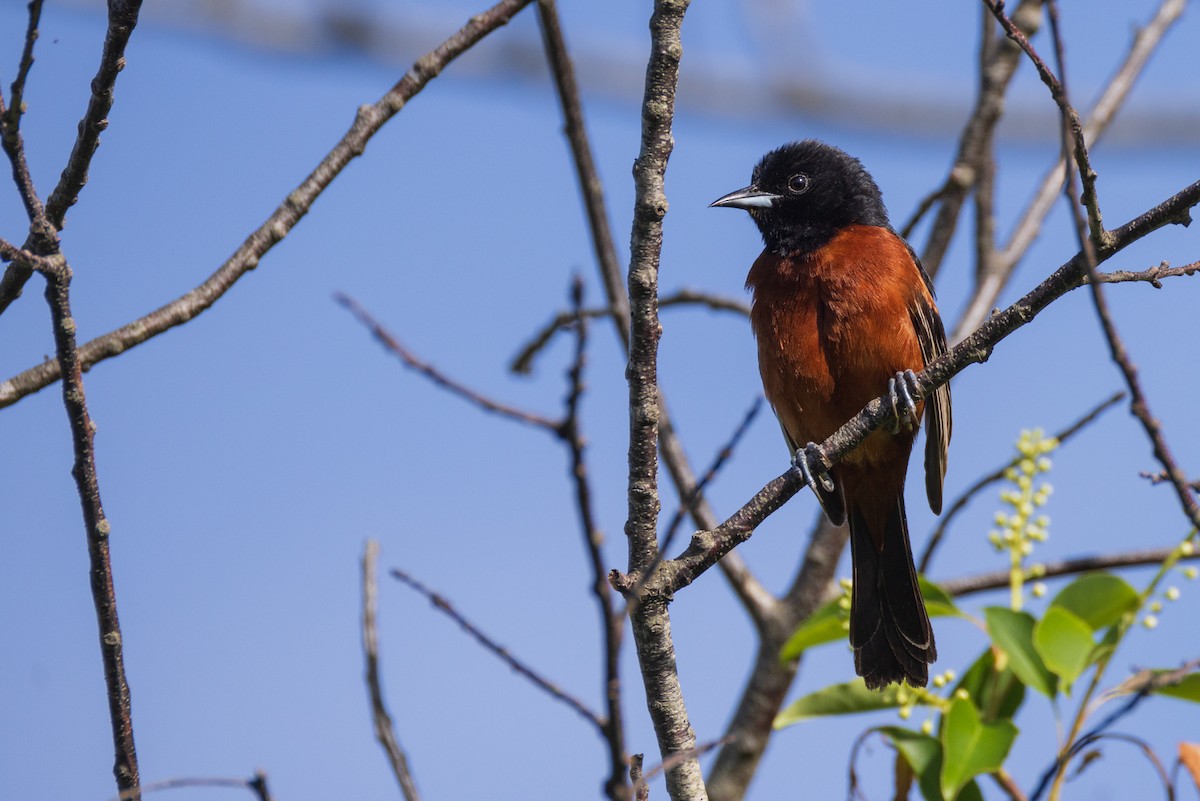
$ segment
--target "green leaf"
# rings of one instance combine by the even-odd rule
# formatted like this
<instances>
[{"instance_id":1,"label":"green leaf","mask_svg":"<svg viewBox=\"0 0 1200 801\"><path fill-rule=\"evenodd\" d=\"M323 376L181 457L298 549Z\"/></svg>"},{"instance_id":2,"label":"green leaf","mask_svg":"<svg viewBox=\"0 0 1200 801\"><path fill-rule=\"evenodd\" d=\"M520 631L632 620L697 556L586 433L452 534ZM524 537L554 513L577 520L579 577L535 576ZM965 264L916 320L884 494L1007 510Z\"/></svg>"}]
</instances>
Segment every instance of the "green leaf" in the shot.
<instances>
[{"instance_id":1,"label":"green leaf","mask_svg":"<svg viewBox=\"0 0 1200 801\"><path fill-rule=\"evenodd\" d=\"M942 747L940 741L932 736L900 727L880 727L879 731L888 738L910 767L917 780L918 787L926 801L943 801L940 783L942 756Z\"/></svg>"},{"instance_id":2,"label":"green leaf","mask_svg":"<svg viewBox=\"0 0 1200 801\"><path fill-rule=\"evenodd\" d=\"M984 797L976 781L973 779L965 785L958 795L956 801L985 801Z\"/></svg>"},{"instance_id":3,"label":"green leaf","mask_svg":"<svg viewBox=\"0 0 1200 801\"><path fill-rule=\"evenodd\" d=\"M974 704L966 699L955 699L944 718L941 736L944 756L941 774L943 801L953 801L969 781L979 774L995 771L1001 767L1017 734L1017 727L1008 720L984 725Z\"/></svg>"},{"instance_id":4,"label":"green leaf","mask_svg":"<svg viewBox=\"0 0 1200 801\"><path fill-rule=\"evenodd\" d=\"M1153 692L1157 694L1200 703L1200 673L1190 673L1177 683L1158 688Z\"/></svg>"},{"instance_id":5,"label":"green leaf","mask_svg":"<svg viewBox=\"0 0 1200 801\"><path fill-rule=\"evenodd\" d=\"M1088 623L1066 608L1052 604L1035 627L1033 635L1034 646L1048 668L1059 677L1067 689L1074 682L1088 665L1096 644L1093 637L1093 630Z\"/></svg>"},{"instance_id":6,"label":"green leaf","mask_svg":"<svg viewBox=\"0 0 1200 801\"><path fill-rule=\"evenodd\" d=\"M783 646L780 656L781 660L786 662L796 658L806 649L814 646L847 638L847 632L843 625L843 619L839 605L839 598L819 608L802 623Z\"/></svg>"},{"instance_id":7,"label":"green leaf","mask_svg":"<svg viewBox=\"0 0 1200 801\"><path fill-rule=\"evenodd\" d=\"M1007 666L998 672L996 666L996 652L989 646L965 673L956 688L965 690L974 701L981 714L983 722L990 723L999 719L1011 719L1022 704L1026 693L1026 687Z\"/></svg>"},{"instance_id":8,"label":"green leaf","mask_svg":"<svg viewBox=\"0 0 1200 801\"><path fill-rule=\"evenodd\" d=\"M1004 651L1007 657L1007 665L1022 682L1053 699L1057 690L1057 679L1048 669L1033 644L1033 631L1036 620L1026 612L1018 612L1002 607L989 607L984 610L987 627L994 644Z\"/></svg>"},{"instance_id":9,"label":"green leaf","mask_svg":"<svg viewBox=\"0 0 1200 801\"><path fill-rule=\"evenodd\" d=\"M846 640L845 613L839 607L840 597L824 605L807 618L796 630L784 645L780 654L781 661L787 662L798 657L809 648L827 643ZM954 603L950 595L937 585L919 576L919 583L930 617L949 616L965 616Z\"/></svg>"},{"instance_id":10,"label":"green leaf","mask_svg":"<svg viewBox=\"0 0 1200 801\"><path fill-rule=\"evenodd\" d=\"M826 716L852 714L898 707L898 686L891 685L882 691L868 690L861 678L849 683L831 685L797 700L780 712L773 723L774 728L779 729L808 719Z\"/></svg>"},{"instance_id":11,"label":"green leaf","mask_svg":"<svg viewBox=\"0 0 1200 801\"><path fill-rule=\"evenodd\" d=\"M1075 614L1095 631L1113 625L1138 604L1139 593L1122 578L1103 572L1097 572L1081 576L1062 589L1051 602L1051 606L1061 607Z\"/></svg>"}]
</instances>

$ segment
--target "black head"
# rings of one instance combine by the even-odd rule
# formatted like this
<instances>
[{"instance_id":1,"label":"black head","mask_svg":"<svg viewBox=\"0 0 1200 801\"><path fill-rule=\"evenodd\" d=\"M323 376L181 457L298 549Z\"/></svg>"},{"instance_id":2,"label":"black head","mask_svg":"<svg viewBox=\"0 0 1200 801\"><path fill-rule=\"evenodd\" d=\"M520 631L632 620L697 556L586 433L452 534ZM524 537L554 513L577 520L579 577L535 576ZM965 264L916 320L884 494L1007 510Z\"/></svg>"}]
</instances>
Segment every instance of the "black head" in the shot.
<instances>
[{"instance_id":1,"label":"black head","mask_svg":"<svg viewBox=\"0 0 1200 801\"><path fill-rule=\"evenodd\" d=\"M785 145L765 155L755 168L750 186L724 196L710 205L747 210L760 230L767 248L778 255L808 253L825 244L841 229L854 224L890 227L879 188L859 160L835 147L810 139Z\"/></svg>"}]
</instances>

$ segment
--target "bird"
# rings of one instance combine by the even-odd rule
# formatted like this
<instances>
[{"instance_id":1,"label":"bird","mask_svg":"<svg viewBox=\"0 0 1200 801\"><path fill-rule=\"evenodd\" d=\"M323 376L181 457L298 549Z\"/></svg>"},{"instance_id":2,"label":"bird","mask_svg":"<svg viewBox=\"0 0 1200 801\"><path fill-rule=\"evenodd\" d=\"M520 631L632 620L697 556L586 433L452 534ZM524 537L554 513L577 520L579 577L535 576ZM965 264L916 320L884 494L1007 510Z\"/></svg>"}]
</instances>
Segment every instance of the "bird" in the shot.
<instances>
[{"instance_id":1,"label":"bird","mask_svg":"<svg viewBox=\"0 0 1200 801\"><path fill-rule=\"evenodd\" d=\"M831 145L811 139L786 144L764 155L752 172L751 185L720 197L711 206L746 210L762 235L765 247L751 267L745 285L753 294L750 316L764 392L780 424L796 469L815 493L826 516L835 526L848 522L853 569L849 634L856 672L871 690L905 682L914 687L926 687L937 650L914 565L905 511L904 489L909 459L922 415L926 426L925 487L930 509L940 515L952 421L949 385L941 385L920 402L914 402L916 373L948 349L930 278L912 247L892 228L878 185L858 159ZM818 446L873 399L887 394L895 420L885 428L877 429L834 466Z\"/></svg>"}]
</instances>

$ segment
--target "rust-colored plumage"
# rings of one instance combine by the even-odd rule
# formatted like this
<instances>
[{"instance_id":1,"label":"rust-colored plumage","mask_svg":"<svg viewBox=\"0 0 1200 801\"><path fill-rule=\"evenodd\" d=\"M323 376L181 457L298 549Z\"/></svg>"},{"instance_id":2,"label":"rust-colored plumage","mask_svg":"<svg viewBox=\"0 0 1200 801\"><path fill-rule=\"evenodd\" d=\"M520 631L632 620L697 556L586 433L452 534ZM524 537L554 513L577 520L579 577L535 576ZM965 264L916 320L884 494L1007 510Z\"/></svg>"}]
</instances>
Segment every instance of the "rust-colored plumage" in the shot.
<instances>
[{"instance_id":1,"label":"rust-colored plumage","mask_svg":"<svg viewBox=\"0 0 1200 801\"><path fill-rule=\"evenodd\" d=\"M748 210L763 233L766 249L753 264L746 282L755 295L750 321L757 340L762 384L792 450L823 441L871 400L888 391L891 378L899 384L897 403L904 408L904 371L918 371L945 349L945 338L928 278L908 245L890 227L877 186L855 158L817 141L791 144L767 155L756 169L752 185L715 202ZM908 536L903 491L916 427L900 425L896 431L877 430L829 471L832 488L813 482L822 506L833 523L849 522L854 570L850 637L857 671L871 688L905 680L918 687L928 682L928 665L937 658L934 638L917 582ZM951 422L949 388L943 387L907 411L916 420L924 413L927 426L926 487L931 507L939 513Z\"/></svg>"}]
</instances>

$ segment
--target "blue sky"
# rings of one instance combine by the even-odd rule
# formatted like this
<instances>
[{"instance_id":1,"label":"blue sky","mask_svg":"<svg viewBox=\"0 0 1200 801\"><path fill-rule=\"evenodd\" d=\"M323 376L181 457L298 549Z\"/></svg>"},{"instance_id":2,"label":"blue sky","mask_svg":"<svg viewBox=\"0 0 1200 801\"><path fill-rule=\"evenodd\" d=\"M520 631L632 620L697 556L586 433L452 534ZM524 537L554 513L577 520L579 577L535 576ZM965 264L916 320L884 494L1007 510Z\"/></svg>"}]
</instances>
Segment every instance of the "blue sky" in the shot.
<instances>
[{"instance_id":1,"label":"blue sky","mask_svg":"<svg viewBox=\"0 0 1200 801\"><path fill-rule=\"evenodd\" d=\"M103 499L113 527L113 555L143 780L267 772L277 798L394 797L396 788L370 730L358 638L359 560L366 537L382 541L382 566L401 566L448 596L481 627L571 691L599 707L598 636L561 447L543 434L490 419L401 370L330 297L337 290L356 297L417 353L488 394L553 416L560 411L569 346L557 342L528 379L509 376L505 365L526 338L564 304L570 275L583 274L591 300L601 298L554 95L544 80L506 83L450 67L379 134L288 237L208 313L88 373ZM64 234L81 339L104 333L191 289L220 264L341 137L359 104L377 99L403 69L338 53L309 56L264 52L176 29L149 16L133 36L110 125ZM0 622L9 644L0 665L0 797L104 799L112 795L110 742L68 430L56 387L0 411ZM380 611L385 690L426 797L598 797L605 756L592 731L477 648L411 592L383 578ZM757 157L788 139L819 136L859 155L876 177L897 222L946 174L956 129L939 136L892 135L870 124L772 113L725 116L686 105L676 121L661 281L665 290L686 286L737 297L760 241L745 216L705 208L712 199L744 184ZM1119 387L1086 294L1076 292L957 378L948 498L1007 457L1021 427L1061 427ZM837 3L809 3L795 16L796 48L781 36L767 68L804 70L850 93L908 91L969 104L977 14L943 1L920 20L894 4L873 4L869 25ZM1136 477L1155 466L1141 432L1122 407L1056 455L1046 558L1172 544L1186 532L1171 492ZM759 391L753 342L744 320L690 309L663 312L662 386L694 463L706 464ZM1194 318L1200 282L1112 286L1108 296L1165 431L1185 467L1200 450L1194 410ZM47 6L23 126L35 180L46 194L70 149L104 31L98 12ZM720 736L752 655L752 630L716 571L678 597L672 611L684 689L700 740ZM594 328L584 422L609 562L623 564L625 389L615 336ZM1125 221L1197 178L1198 142L1121 140L1094 152L1108 224ZM752 797L840 797L852 737L885 715L791 728L776 737ZM584 99L618 246L625 258L640 117L628 98L599 92ZM765 58L751 24L730 5L695 4L685 26L685 71L763 70ZM1073 85L1084 94L1100 84L1152 4L1138 2L1088 14L1066 7ZM787 465L775 422L762 415L709 496L719 513L730 513ZM1196 104L1195 17L1186 17L1147 72L1132 114ZM769 520L740 551L769 587L787 585L817 506L801 496ZM1153 633L1134 631L1112 672L1193 658L1199 591L1191 585ZM0 320L0 367L7 378L53 351L39 279ZM1000 227L1008 225L1055 154L1053 141L1009 129L1001 143ZM646 4L622 3L604 11L564 7L568 39L644 52ZM997 502L985 494L958 523L933 572L934 580L1003 566L983 541ZM1148 766L1113 749L1071 789L1079 798L1130 798L1146 786ZM1049 761L1055 720L1042 699L1029 699L1012 767L1026 788ZM1196 735L1194 708L1152 699L1128 726L1172 756L1175 742ZM1014 279L1009 302L1075 252L1060 209ZM1110 267L1132 269L1196 259L1196 233L1177 227L1124 252ZM944 318L955 320L968 290L970 252L961 234L938 279ZM631 646L624 672L630 749L655 753ZM938 668L962 668L984 643L965 623L940 622ZM794 693L849 678L850 654L831 646L808 659ZM24 3L0 3L0 84L10 83L24 25ZM21 241L24 218L15 191L0 192L0 237ZM1024 68L1010 105L1020 112L1049 104L1040 83ZM486 48L537 37L528 11ZM934 520L913 497L910 525L922 542ZM888 754L877 748L867 772L882 782ZM456 2L448 27L478 9ZM212 791L179 791L175 798L210 798Z\"/></svg>"}]
</instances>

